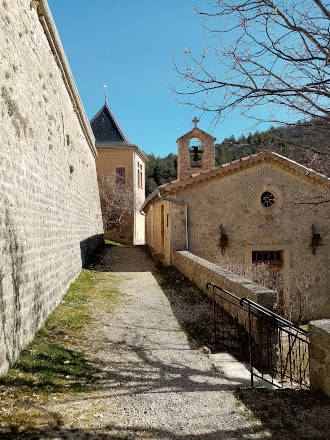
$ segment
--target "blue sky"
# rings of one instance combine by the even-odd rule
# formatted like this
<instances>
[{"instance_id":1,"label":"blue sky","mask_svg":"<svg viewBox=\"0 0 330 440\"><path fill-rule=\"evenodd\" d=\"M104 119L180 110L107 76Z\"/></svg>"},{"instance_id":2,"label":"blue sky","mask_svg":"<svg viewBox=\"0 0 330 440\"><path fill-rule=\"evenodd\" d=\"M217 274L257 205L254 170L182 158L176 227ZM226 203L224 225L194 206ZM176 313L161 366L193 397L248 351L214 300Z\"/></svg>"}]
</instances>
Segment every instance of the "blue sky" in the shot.
<instances>
[{"instance_id":1,"label":"blue sky","mask_svg":"<svg viewBox=\"0 0 330 440\"><path fill-rule=\"evenodd\" d=\"M200 20L193 11L193 6L206 5L206 0L76 0L48 0L87 115L90 120L104 103L104 84L108 85L109 105L131 142L135 143L147 153L163 156L171 152L177 152L176 139L191 129L193 125L191 121L195 115L200 118L199 127L215 136L218 142L231 135L239 136L261 128L252 120L242 119L238 114L229 119L220 121L216 127L211 125L212 117L208 114L203 114L189 107L178 104L170 90L169 83L176 85L176 76L170 59L185 67L186 61L184 50L188 46L193 52L202 53L205 45L209 43L209 34L202 28Z\"/></svg>"}]
</instances>

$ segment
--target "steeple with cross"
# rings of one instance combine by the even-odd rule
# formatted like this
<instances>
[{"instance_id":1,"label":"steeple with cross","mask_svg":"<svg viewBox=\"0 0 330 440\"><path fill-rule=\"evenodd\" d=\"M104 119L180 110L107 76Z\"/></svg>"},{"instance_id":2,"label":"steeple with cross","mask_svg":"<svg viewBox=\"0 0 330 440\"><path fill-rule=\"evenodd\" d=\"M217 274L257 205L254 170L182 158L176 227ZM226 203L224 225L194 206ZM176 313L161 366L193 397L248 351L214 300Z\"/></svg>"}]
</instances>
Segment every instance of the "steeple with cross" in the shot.
<instances>
[{"instance_id":1,"label":"steeple with cross","mask_svg":"<svg viewBox=\"0 0 330 440\"><path fill-rule=\"evenodd\" d=\"M194 125L193 129L181 137L177 140L178 146L178 179L184 178L203 171L211 170L215 165L215 145L214 147L215 138L209 134L203 131L197 126L199 119L195 116L192 121Z\"/></svg>"},{"instance_id":2,"label":"steeple with cross","mask_svg":"<svg viewBox=\"0 0 330 440\"><path fill-rule=\"evenodd\" d=\"M193 120L192 121L194 124L194 128L197 128L197 123L201 121L195 116Z\"/></svg>"}]
</instances>

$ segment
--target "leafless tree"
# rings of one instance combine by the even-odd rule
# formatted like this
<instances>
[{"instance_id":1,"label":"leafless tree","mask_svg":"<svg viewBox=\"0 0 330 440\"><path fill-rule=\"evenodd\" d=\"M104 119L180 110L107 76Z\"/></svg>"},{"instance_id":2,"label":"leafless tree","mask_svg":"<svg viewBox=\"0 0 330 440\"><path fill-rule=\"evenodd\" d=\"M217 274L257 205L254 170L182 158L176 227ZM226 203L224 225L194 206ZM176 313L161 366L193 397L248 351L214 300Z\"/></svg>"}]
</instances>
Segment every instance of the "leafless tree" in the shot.
<instances>
[{"instance_id":1,"label":"leafless tree","mask_svg":"<svg viewBox=\"0 0 330 440\"><path fill-rule=\"evenodd\" d=\"M276 291L277 293L283 289L283 277L282 272L269 266L268 264L264 263L253 264L251 265L240 261L230 255L219 255L217 260L217 264L222 268L236 274L249 279L263 286Z\"/></svg>"},{"instance_id":2,"label":"leafless tree","mask_svg":"<svg viewBox=\"0 0 330 440\"><path fill-rule=\"evenodd\" d=\"M296 315L297 317L296 321L300 324L306 322L308 315L309 317L312 313L313 317L315 312L315 307L320 308L320 300L312 297L311 288L314 283L314 276L309 273L305 273L299 276L293 274L293 294L288 299L286 310L286 314L287 318L291 320L292 316Z\"/></svg>"},{"instance_id":3,"label":"leafless tree","mask_svg":"<svg viewBox=\"0 0 330 440\"><path fill-rule=\"evenodd\" d=\"M189 49L185 50L188 62L186 69L175 66L177 73L184 81L182 86L178 86L174 91L182 98L181 102L191 105L203 111L214 112L216 118L225 117L231 110L240 109L244 115L268 122L305 125L315 132L324 132L330 129L330 79L329 75L330 63L330 4L327 0L214 0L206 11L197 10L198 14L206 19L206 27L213 36L214 46L204 50L201 56L194 55ZM330 145L320 148L303 145L314 153L329 160L330 152Z\"/></svg>"},{"instance_id":4,"label":"leafless tree","mask_svg":"<svg viewBox=\"0 0 330 440\"><path fill-rule=\"evenodd\" d=\"M102 175L99 181L99 190L101 202L104 227L105 231L114 228L119 228L125 226L130 220L131 216L133 216L135 208L135 201L133 183L121 181L121 176L117 175L107 176Z\"/></svg>"},{"instance_id":5,"label":"leafless tree","mask_svg":"<svg viewBox=\"0 0 330 440\"><path fill-rule=\"evenodd\" d=\"M307 318L314 315L316 310L320 308L322 300L312 297L312 287L315 282L314 275L307 272L298 276L293 272L292 277L293 282L290 291L286 293L284 312L285 317L290 320L294 320L299 324L306 322ZM283 272L271 267L265 263L254 264L250 265L240 261L229 255L218 255L217 263L221 268L235 274L249 279L261 285L277 292L283 291ZM274 306L277 310L280 306L279 302Z\"/></svg>"},{"instance_id":6,"label":"leafless tree","mask_svg":"<svg viewBox=\"0 0 330 440\"><path fill-rule=\"evenodd\" d=\"M329 187L319 188L319 189L317 194L311 194L310 192L301 190L293 196L291 201L287 207L292 207L296 208L298 207L302 209L301 213L302 215L308 210L315 210L316 208L320 208L324 206L328 206L330 202L330 191ZM321 212L325 219L329 219L329 208L328 210Z\"/></svg>"}]
</instances>

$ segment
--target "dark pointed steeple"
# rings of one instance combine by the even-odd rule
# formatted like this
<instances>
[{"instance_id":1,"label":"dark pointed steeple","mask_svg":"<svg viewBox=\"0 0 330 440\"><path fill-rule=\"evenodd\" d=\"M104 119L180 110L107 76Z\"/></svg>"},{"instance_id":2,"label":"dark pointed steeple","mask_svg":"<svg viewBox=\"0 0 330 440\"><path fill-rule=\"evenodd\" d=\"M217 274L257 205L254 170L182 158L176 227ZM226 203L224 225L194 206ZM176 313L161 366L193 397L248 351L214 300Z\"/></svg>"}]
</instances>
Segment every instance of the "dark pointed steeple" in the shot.
<instances>
[{"instance_id":1,"label":"dark pointed steeple","mask_svg":"<svg viewBox=\"0 0 330 440\"><path fill-rule=\"evenodd\" d=\"M106 101L106 103L100 110L93 118L90 122L92 130L94 134L96 142L96 146L119 146L132 145L110 109Z\"/></svg>"}]
</instances>

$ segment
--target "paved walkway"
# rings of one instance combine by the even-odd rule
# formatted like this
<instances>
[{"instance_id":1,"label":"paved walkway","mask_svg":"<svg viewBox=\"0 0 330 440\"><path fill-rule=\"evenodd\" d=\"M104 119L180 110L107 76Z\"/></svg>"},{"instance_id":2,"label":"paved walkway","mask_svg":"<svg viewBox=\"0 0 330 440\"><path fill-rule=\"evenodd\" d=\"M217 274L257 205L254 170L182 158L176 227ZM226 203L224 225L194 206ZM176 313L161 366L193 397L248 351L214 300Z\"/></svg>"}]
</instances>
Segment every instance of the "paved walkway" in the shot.
<instances>
[{"instance_id":1,"label":"paved walkway","mask_svg":"<svg viewBox=\"0 0 330 440\"><path fill-rule=\"evenodd\" d=\"M232 386L221 373L215 371L209 358L182 328L196 325L201 319L205 322L207 303L192 298L199 293L191 286L184 285L188 291L185 300L180 279L165 278L142 248L114 247L104 254L102 267L115 273L122 279L120 290L129 296L118 308L114 314L105 313L100 319L100 324L94 337L98 340L103 339L104 343L93 355L103 367L102 381L98 391L83 400L79 399L70 403L73 418L71 426L77 429L76 438L84 438L87 426L89 435L95 434L95 438L118 439L189 439L202 440L260 438L260 427L242 412L231 390ZM61 402L54 409L61 412ZM64 406L67 413L67 401Z\"/></svg>"}]
</instances>

